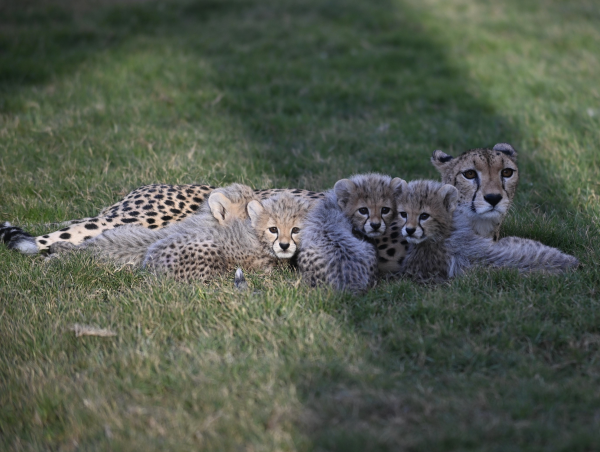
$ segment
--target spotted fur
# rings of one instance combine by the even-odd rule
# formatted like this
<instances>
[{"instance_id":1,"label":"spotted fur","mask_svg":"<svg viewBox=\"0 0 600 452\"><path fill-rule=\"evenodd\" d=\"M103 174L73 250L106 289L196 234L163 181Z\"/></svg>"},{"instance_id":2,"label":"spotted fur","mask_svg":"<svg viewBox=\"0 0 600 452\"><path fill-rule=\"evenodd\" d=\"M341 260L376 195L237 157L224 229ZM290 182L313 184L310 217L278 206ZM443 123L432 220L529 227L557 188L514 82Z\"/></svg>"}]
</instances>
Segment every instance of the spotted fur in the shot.
<instances>
[{"instance_id":1,"label":"spotted fur","mask_svg":"<svg viewBox=\"0 0 600 452\"><path fill-rule=\"evenodd\" d=\"M133 225L129 225L109 230L79 245L75 245L66 241L60 241L53 244L50 249L52 254L75 250L86 250L99 258L111 261L117 264L139 266L143 263L149 248L157 242L170 236L183 235L191 231L215 228L227 225L236 219L248 219L246 208L248 203L259 198L250 187L240 184L232 184L232 185L214 190L206 203L201 206L198 213L178 222L161 229L150 230Z\"/></svg>"}]
</instances>

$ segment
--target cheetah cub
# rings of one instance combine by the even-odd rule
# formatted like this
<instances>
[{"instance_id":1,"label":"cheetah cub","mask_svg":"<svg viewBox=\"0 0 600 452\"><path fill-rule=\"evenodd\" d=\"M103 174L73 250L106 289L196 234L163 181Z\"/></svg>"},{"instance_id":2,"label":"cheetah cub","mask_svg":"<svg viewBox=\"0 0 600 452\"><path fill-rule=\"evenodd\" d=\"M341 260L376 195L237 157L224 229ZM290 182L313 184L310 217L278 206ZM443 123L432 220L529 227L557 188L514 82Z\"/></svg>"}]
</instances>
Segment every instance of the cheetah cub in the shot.
<instances>
[{"instance_id":1,"label":"cheetah cub","mask_svg":"<svg viewBox=\"0 0 600 452\"><path fill-rule=\"evenodd\" d=\"M262 201L252 200L247 205L247 214L250 219L242 219L240 214L221 227L199 229L169 236L153 244L148 250L143 265L153 272L168 275L182 281L207 280L219 274L223 274L237 267L241 267L248 270L261 270L269 272L281 261L288 262L296 253L299 248L302 225L307 214L312 205L311 201L283 193ZM209 205L215 194L209 197Z\"/></svg>"},{"instance_id":2,"label":"cheetah cub","mask_svg":"<svg viewBox=\"0 0 600 452\"><path fill-rule=\"evenodd\" d=\"M389 229L397 215L395 198L400 194L402 179L372 173L360 175L338 181L333 188L308 216L304 226L302 247L298 256L298 266L305 282L312 286L324 284L339 290L347 290L353 292L363 292L374 284L377 271L378 256L373 239L382 235Z\"/></svg>"},{"instance_id":3,"label":"cheetah cub","mask_svg":"<svg viewBox=\"0 0 600 452\"><path fill-rule=\"evenodd\" d=\"M410 244L400 272L411 278L423 282L438 282L460 275L474 265L497 267L517 268L521 271L544 271L552 273L559 273L578 265L578 259L533 240L515 237L508 237L495 241L490 237L482 237L474 232L470 221L457 206L459 193L455 186L427 180L419 180L408 183L404 182L398 202L398 210L402 225L401 233Z\"/></svg>"}]
</instances>

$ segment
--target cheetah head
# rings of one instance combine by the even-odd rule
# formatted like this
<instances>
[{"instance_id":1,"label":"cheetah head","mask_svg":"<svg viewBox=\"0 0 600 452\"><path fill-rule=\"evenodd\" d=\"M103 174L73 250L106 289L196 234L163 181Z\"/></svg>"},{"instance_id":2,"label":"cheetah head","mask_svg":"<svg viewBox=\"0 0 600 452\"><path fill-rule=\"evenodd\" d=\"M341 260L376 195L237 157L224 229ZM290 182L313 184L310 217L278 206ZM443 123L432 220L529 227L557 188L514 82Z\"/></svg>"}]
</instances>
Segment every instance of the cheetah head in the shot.
<instances>
[{"instance_id":1,"label":"cheetah head","mask_svg":"<svg viewBox=\"0 0 600 452\"><path fill-rule=\"evenodd\" d=\"M270 253L280 259L291 259L299 249L302 226L312 204L309 200L299 198L286 194L281 194L259 202L254 200L247 204L247 212L259 240L269 249Z\"/></svg>"},{"instance_id":2,"label":"cheetah head","mask_svg":"<svg viewBox=\"0 0 600 452\"><path fill-rule=\"evenodd\" d=\"M344 213L351 221L354 229L367 236L373 238L383 235L397 215L396 204L396 198L400 192L403 180L375 173L352 176L350 179L343 179L336 182L334 189L338 204Z\"/></svg>"},{"instance_id":3,"label":"cheetah head","mask_svg":"<svg viewBox=\"0 0 600 452\"><path fill-rule=\"evenodd\" d=\"M457 205L458 191L453 185L440 183L435 181L417 180L409 183L403 182L402 192L398 199L399 220L402 234L409 243L419 244L427 240L438 241L448 237L452 231L453 213Z\"/></svg>"},{"instance_id":4,"label":"cheetah head","mask_svg":"<svg viewBox=\"0 0 600 452\"><path fill-rule=\"evenodd\" d=\"M431 160L442 176L442 182L454 185L459 191L459 208L469 216L476 232L480 235L487 236L500 224L508 212L514 198L518 182L517 153L511 145L506 143L500 143L491 148L472 149L455 158L437 149L433 154Z\"/></svg>"}]
</instances>

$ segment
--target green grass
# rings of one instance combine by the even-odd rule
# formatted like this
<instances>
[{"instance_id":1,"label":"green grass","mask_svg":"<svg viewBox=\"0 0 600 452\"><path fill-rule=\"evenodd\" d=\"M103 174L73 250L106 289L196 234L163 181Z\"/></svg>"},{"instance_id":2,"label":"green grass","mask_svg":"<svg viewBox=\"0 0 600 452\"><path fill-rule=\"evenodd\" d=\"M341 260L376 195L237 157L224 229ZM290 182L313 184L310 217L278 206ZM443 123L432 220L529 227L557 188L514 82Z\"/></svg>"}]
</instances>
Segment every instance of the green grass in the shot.
<instances>
[{"instance_id":1,"label":"green grass","mask_svg":"<svg viewBox=\"0 0 600 452\"><path fill-rule=\"evenodd\" d=\"M594 0L502 1L464 0L237 0L113 1L31 0L0 4L0 218L26 226L35 234L50 230L43 224L92 215L144 183L243 182L258 187L299 187L320 190L355 172L379 171L407 179L438 178L427 159L435 148L453 153L506 140L518 148L522 182L504 233L534 238L578 256L583 267L566 276L520 275L510 271L480 271L438 287L424 287L404 281L382 282L368 294L357 297L297 286L296 273L249 274L254 293L236 294L231 276L207 285L185 285L98 263L84 256L49 262L0 249L0 448L4 450L354 450L591 451L600 449L600 201L600 8ZM116 338L74 337L73 323L111 328Z\"/></svg>"}]
</instances>

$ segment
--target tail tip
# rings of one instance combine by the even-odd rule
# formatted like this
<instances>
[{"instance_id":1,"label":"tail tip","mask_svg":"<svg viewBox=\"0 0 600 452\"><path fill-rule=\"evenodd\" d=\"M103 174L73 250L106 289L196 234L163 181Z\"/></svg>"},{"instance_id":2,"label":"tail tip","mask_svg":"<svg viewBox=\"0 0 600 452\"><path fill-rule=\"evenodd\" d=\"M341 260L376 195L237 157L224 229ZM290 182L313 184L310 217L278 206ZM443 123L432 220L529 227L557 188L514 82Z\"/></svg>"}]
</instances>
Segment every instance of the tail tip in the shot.
<instances>
[{"instance_id":1,"label":"tail tip","mask_svg":"<svg viewBox=\"0 0 600 452\"><path fill-rule=\"evenodd\" d=\"M21 236L8 243L8 248L16 250L23 254L29 255L38 254L39 250L34 238L32 237Z\"/></svg>"},{"instance_id":2,"label":"tail tip","mask_svg":"<svg viewBox=\"0 0 600 452\"><path fill-rule=\"evenodd\" d=\"M35 237L33 237L22 229L14 226L9 222L2 222L0 228L0 243L4 242L8 249L13 249L23 254L38 254L39 249L36 243Z\"/></svg>"}]
</instances>

